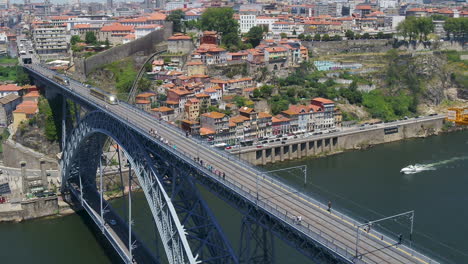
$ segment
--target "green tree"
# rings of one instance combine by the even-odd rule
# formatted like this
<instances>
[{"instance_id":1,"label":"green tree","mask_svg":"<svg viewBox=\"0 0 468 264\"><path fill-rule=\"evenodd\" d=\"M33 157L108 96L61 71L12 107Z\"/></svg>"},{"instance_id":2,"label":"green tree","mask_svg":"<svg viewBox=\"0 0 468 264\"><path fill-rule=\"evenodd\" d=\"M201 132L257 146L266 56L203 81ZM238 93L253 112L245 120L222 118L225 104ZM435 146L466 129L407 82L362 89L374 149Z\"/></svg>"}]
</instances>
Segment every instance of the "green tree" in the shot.
<instances>
[{"instance_id":1,"label":"green tree","mask_svg":"<svg viewBox=\"0 0 468 264\"><path fill-rule=\"evenodd\" d=\"M457 18L447 18L447 19L444 24L444 29L446 32L449 38L452 34L454 38L466 39L465 38L467 37L468 33L468 17L461 17Z\"/></svg>"},{"instance_id":2,"label":"green tree","mask_svg":"<svg viewBox=\"0 0 468 264\"><path fill-rule=\"evenodd\" d=\"M448 17L440 14L435 14L431 16L432 20L444 20L444 21L448 19Z\"/></svg>"},{"instance_id":3,"label":"green tree","mask_svg":"<svg viewBox=\"0 0 468 264\"><path fill-rule=\"evenodd\" d=\"M227 48L232 51L237 51L239 48L240 43L240 39L238 33L234 32L232 32L223 36L222 41Z\"/></svg>"},{"instance_id":4,"label":"green tree","mask_svg":"<svg viewBox=\"0 0 468 264\"><path fill-rule=\"evenodd\" d=\"M285 33L280 33L280 37L283 39L287 38L287 34Z\"/></svg>"},{"instance_id":5,"label":"green tree","mask_svg":"<svg viewBox=\"0 0 468 264\"><path fill-rule=\"evenodd\" d=\"M254 47L258 46L263 38L263 28L259 26L255 26L251 28L250 29L246 36L248 38L248 42Z\"/></svg>"},{"instance_id":6,"label":"green tree","mask_svg":"<svg viewBox=\"0 0 468 264\"><path fill-rule=\"evenodd\" d=\"M313 40L316 41L320 41L321 40L321 36L318 32L316 35L315 33Z\"/></svg>"},{"instance_id":7,"label":"green tree","mask_svg":"<svg viewBox=\"0 0 468 264\"><path fill-rule=\"evenodd\" d=\"M29 75L24 71L22 67L16 67L16 74L15 83L20 84L18 85L23 85L30 84L30 82Z\"/></svg>"},{"instance_id":8,"label":"green tree","mask_svg":"<svg viewBox=\"0 0 468 264\"><path fill-rule=\"evenodd\" d=\"M297 35L297 33L295 29L293 29L292 35L295 35L293 36Z\"/></svg>"},{"instance_id":9,"label":"green tree","mask_svg":"<svg viewBox=\"0 0 468 264\"><path fill-rule=\"evenodd\" d=\"M305 35L302 33L298 35L298 39L302 41L306 40L305 39Z\"/></svg>"},{"instance_id":10,"label":"green tree","mask_svg":"<svg viewBox=\"0 0 468 264\"><path fill-rule=\"evenodd\" d=\"M322 41L330 41L330 36L328 34L324 34L322 37Z\"/></svg>"},{"instance_id":11,"label":"green tree","mask_svg":"<svg viewBox=\"0 0 468 264\"><path fill-rule=\"evenodd\" d=\"M427 40L427 36L434 31L434 25L431 17L422 17L415 20L415 29L416 33L419 37L420 41L425 40Z\"/></svg>"},{"instance_id":12,"label":"green tree","mask_svg":"<svg viewBox=\"0 0 468 264\"><path fill-rule=\"evenodd\" d=\"M145 64L144 67L146 72L151 72L152 70L152 66L150 62L149 62Z\"/></svg>"},{"instance_id":13,"label":"green tree","mask_svg":"<svg viewBox=\"0 0 468 264\"><path fill-rule=\"evenodd\" d=\"M110 43L108 38L106 38L105 42L105 46L107 50L110 46Z\"/></svg>"},{"instance_id":14,"label":"green tree","mask_svg":"<svg viewBox=\"0 0 468 264\"><path fill-rule=\"evenodd\" d=\"M383 32L379 31L376 36L378 40L379 39L384 39L385 38L385 34Z\"/></svg>"},{"instance_id":15,"label":"green tree","mask_svg":"<svg viewBox=\"0 0 468 264\"><path fill-rule=\"evenodd\" d=\"M45 120L44 129L46 138L50 141L54 141L58 139L57 126L56 120L54 118L53 112L51 107L46 99L42 98L40 98L38 106L39 110L39 114L43 115Z\"/></svg>"},{"instance_id":16,"label":"green tree","mask_svg":"<svg viewBox=\"0 0 468 264\"><path fill-rule=\"evenodd\" d=\"M244 97L236 95L237 96L234 96L233 100L234 102L239 108L245 106L247 102L247 99Z\"/></svg>"},{"instance_id":17,"label":"green tree","mask_svg":"<svg viewBox=\"0 0 468 264\"><path fill-rule=\"evenodd\" d=\"M223 44L228 47L233 46L238 46L240 39L238 35L238 30L239 26L237 22L233 17L234 12L232 8L226 8L208 8L202 15L200 19L200 25L202 30L210 30L215 31L221 34Z\"/></svg>"},{"instance_id":18,"label":"green tree","mask_svg":"<svg viewBox=\"0 0 468 264\"><path fill-rule=\"evenodd\" d=\"M86 32L85 38L85 42L88 44L93 44L93 45L97 43L97 39L94 32L90 31L88 32Z\"/></svg>"},{"instance_id":19,"label":"green tree","mask_svg":"<svg viewBox=\"0 0 468 264\"><path fill-rule=\"evenodd\" d=\"M408 18L399 24L398 23L397 29L398 33L406 39L408 37L410 41L417 38L421 41L426 40L428 35L434 31L434 25L431 17L422 17L418 18L414 17L408 17Z\"/></svg>"},{"instance_id":20,"label":"green tree","mask_svg":"<svg viewBox=\"0 0 468 264\"><path fill-rule=\"evenodd\" d=\"M82 42L79 35L75 35L71 37L70 41L71 45L74 45L79 42Z\"/></svg>"},{"instance_id":21,"label":"green tree","mask_svg":"<svg viewBox=\"0 0 468 264\"><path fill-rule=\"evenodd\" d=\"M295 97L296 95L296 89L293 87L291 87L287 89L286 94L288 97Z\"/></svg>"},{"instance_id":22,"label":"green tree","mask_svg":"<svg viewBox=\"0 0 468 264\"><path fill-rule=\"evenodd\" d=\"M308 34L308 35L305 36L305 40L307 41L311 41L312 40L312 36Z\"/></svg>"},{"instance_id":23,"label":"green tree","mask_svg":"<svg viewBox=\"0 0 468 264\"><path fill-rule=\"evenodd\" d=\"M182 22L185 18L185 13L181 10L175 10L170 13L170 14L166 19L167 21L171 21L173 24L173 32L182 32L183 23Z\"/></svg>"},{"instance_id":24,"label":"green tree","mask_svg":"<svg viewBox=\"0 0 468 264\"><path fill-rule=\"evenodd\" d=\"M261 96L264 98L266 98L270 97L273 91L273 86L269 85L262 85L264 86L260 87Z\"/></svg>"},{"instance_id":25,"label":"green tree","mask_svg":"<svg viewBox=\"0 0 468 264\"><path fill-rule=\"evenodd\" d=\"M333 38L334 41L341 41L342 39L343 38L339 35L334 35Z\"/></svg>"},{"instance_id":26,"label":"green tree","mask_svg":"<svg viewBox=\"0 0 468 264\"><path fill-rule=\"evenodd\" d=\"M367 33L365 33L362 35L362 39L370 39L370 34L366 32Z\"/></svg>"},{"instance_id":27,"label":"green tree","mask_svg":"<svg viewBox=\"0 0 468 264\"><path fill-rule=\"evenodd\" d=\"M345 36L348 40L350 39L354 39L355 35L353 31L352 30L348 30L345 32Z\"/></svg>"},{"instance_id":28,"label":"green tree","mask_svg":"<svg viewBox=\"0 0 468 264\"><path fill-rule=\"evenodd\" d=\"M257 88L253 90L253 96L254 98L258 98L261 97L262 93L261 93L260 89Z\"/></svg>"}]
</instances>

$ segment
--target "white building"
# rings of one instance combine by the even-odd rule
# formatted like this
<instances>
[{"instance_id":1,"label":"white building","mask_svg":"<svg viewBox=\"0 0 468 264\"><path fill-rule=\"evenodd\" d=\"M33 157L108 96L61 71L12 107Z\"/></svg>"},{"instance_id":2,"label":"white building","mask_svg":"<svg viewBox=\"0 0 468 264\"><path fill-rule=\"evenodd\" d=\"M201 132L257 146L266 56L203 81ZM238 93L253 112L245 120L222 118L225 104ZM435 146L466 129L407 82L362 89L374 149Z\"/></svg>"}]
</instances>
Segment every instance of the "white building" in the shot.
<instances>
[{"instance_id":1,"label":"white building","mask_svg":"<svg viewBox=\"0 0 468 264\"><path fill-rule=\"evenodd\" d=\"M277 18L268 16L257 16L256 19L256 25L259 26L267 26L269 30L270 32L272 28L274 23L278 20Z\"/></svg>"},{"instance_id":2,"label":"white building","mask_svg":"<svg viewBox=\"0 0 468 264\"><path fill-rule=\"evenodd\" d=\"M251 28L257 25L256 18L256 10L241 10L240 15L240 29L241 33L247 33L250 29Z\"/></svg>"},{"instance_id":3,"label":"white building","mask_svg":"<svg viewBox=\"0 0 468 264\"><path fill-rule=\"evenodd\" d=\"M38 25L33 28L32 36L33 34L33 41L37 54L43 59L55 59L67 57L69 56L68 51L69 47L68 46L70 39L70 35L68 34L66 26L56 26Z\"/></svg>"},{"instance_id":4,"label":"white building","mask_svg":"<svg viewBox=\"0 0 468 264\"><path fill-rule=\"evenodd\" d=\"M398 1L396 0L378 0L378 4L381 9L390 8L396 8L398 3Z\"/></svg>"},{"instance_id":5,"label":"white building","mask_svg":"<svg viewBox=\"0 0 468 264\"><path fill-rule=\"evenodd\" d=\"M283 21L280 21L273 23L272 28L270 28L270 31L276 35L278 35L282 33L290 34L291 31L292 33L292 29L294 25L294 23L293 22Z\"/></svg>"}]
</instances>

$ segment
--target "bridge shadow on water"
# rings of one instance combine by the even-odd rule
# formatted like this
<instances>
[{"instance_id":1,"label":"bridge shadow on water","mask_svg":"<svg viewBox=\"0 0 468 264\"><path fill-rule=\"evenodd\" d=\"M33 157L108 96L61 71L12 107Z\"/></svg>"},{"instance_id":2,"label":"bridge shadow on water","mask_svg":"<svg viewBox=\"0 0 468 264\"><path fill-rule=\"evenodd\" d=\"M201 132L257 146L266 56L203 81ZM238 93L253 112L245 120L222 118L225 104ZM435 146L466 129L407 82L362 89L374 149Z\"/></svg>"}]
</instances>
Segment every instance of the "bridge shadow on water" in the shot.
<instances>
[{"instance_id":1,"label":"bridge shadow on water","mask_svg":"<svg viewBox=\"0 0 468 264\"><path fill-rule=\"evenodd\" d=\"M98 243L106 255L108 256L110 263L123 263L122 259L121 258L117 253L106 237L102 234L102 232L88 214L85 210L80 210L76 212L80 219L86 226L90 230L92 235L94 238Z\"/></svg>"}]
</instances>

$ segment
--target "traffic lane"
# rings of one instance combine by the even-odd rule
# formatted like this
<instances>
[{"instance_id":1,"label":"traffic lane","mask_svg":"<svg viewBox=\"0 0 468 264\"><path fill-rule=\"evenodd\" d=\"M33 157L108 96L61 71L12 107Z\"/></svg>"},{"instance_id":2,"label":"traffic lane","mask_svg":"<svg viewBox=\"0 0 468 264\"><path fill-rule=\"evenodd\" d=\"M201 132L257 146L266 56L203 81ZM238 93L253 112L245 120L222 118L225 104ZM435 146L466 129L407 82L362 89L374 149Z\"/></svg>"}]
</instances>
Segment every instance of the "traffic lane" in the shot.
<instances>
[{"instance_id":1,"label":"traffic lane","mask_svg":"<svg viewBox=\"0 0 468 264\"><path fill-rule=\"evenodd\" d=\"M332 231L334 229L336 229L336 225L332 226L327 226L327 223L329 223L329 219L324 219L323 216L319 216L320 220L314 222L321 226L325 229ZM346 244L349 246L354 243L355 233L351 232L346 228L340 230L347 233L347 239ZM371 248L372 244L363 239L361 246L361 251L366 250L364 251L369 251L377 249L377 247L372 247ZM302 207L302 210L297 210L297 204L293 203L286 204L291 208L295 208L297 215L303 215L305 207ZM383 258L399 259L397 256L388 256L388 255L371 262L374 263L382 263L387 262ZM264 196L268 197L269 196L277 196L278 193L269 192L265 192ZM221 164L225 164L223 162L219 163L215 161L211 160L213 164L214 162L218 167L222 167ZM185 149L186 146L180 146L182 142L178 142L179 144L179 149ZM262 186L264 182L260 182L258 187L272 187L270 186ZM171 136L165 135L168 138L174 139L170 133ZM231 171L231 175L236 175L235 171ZM399 263L407 263L407 261L399 261ZM194 148L189 147L192 151L192 155ZM262 196L262 190L260 189L259 192ZM272 199L280 202L282 202L277 199ZM165 132L160 132L163 136ZM194 146L192 144L188 146ZM249 187L253 187L251 184ZM268 190L268 188L265 189Z\"/></svg>"},{"instance_id":2,"label":"traffic lane","mask_svg":"<svg viewBox=\"0 0 468 264\"><path fill-rule=\"evenodd\" d=\"M169 138L173 138L172 135L174 134L169 134L172 136ZM137 114L136 116L138 116Z\"/></svg>"}]
</instances>

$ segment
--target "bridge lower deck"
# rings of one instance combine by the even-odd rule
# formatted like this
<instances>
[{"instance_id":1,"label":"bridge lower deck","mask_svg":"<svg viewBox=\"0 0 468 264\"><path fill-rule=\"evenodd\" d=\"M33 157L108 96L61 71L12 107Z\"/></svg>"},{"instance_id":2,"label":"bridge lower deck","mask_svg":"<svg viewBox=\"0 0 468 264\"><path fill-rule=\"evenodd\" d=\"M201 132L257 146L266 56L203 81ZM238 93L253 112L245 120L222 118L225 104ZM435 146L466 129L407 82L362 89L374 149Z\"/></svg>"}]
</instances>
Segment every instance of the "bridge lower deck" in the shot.
<instances>
[{"instance_id":1,"label":"bridge lower deck","mask_svg":"<svg viewBox=\"0 0 468 264\"><path fill-rule=\"evenodd\" d=\"M252 194L258 193L260 199L258 203L260 208L268 206L275 208L290 218L300 215L302 219L301 223L294 226L296 230L326 245L330 252L338 252L343 256L344 251L347 258L350 262L369 263L379 264L384 263L438 263L425 256L411 250L405 246L399 246L393 241L386 239L382 240L378 233L362 233L358 247L359 259L354 259L350 256L355 256L356 228L357 222L332 211L328 212L323 205L299 193L293 191L288 187L268 177L264 177L252 167L240 162L232 156L228 156L185 136L174 128L167 125L161 124L148 114L140 111L131 106L125 104L109 105L89 95L89 90L82 84L72 81L69 88L74 92L79 94L100 107L102 111L108 111L145 132L154 129L158 130L158 135L169 141L171 145L176 145L176 150L189 159L199 157L203 162L226 174L226 182L234 183L238 186L242 185L242 189ZM54 73L46 69L36 68L39 73L50 78ZM291 219L284 219L287 223L291 223ZM151 138L150 134L146 133L147 137ZM223 182L221 176L219 181Z\"/></svg>"}]
</instances>

